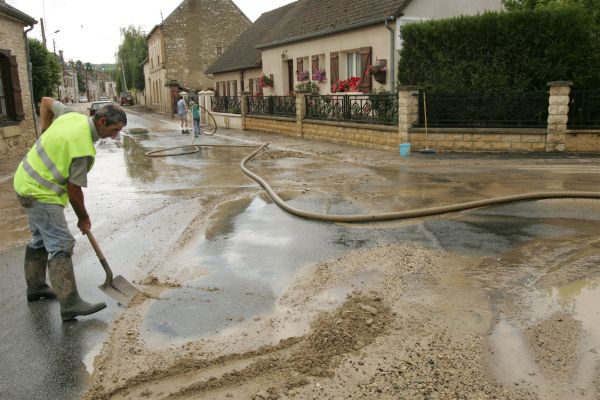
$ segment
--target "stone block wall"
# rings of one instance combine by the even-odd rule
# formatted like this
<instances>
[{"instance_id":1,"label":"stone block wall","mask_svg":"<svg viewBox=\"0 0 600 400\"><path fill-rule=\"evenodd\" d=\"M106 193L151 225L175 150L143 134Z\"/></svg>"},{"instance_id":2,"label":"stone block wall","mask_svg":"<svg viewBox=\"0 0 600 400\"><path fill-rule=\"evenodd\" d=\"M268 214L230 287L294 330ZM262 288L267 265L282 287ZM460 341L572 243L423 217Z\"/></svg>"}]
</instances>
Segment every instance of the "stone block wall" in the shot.
<instances>
[{"instance_id":1,"label":"stone block wall","mask_svg":"<svg viewBox=\"0 0 600 400\"><path fill-rule=\"evenodd\" d=\"M337 123L305 120L303 124L303 137L310 139L365 148L371 149L388 150L398 150L400 141L397 127L391 127L375 125L368 125L345 123Z\"/></svg>"},{"instance_id":2,"label":"stone block wall","mask_svg":"<svg viewBox=\"0 0 600 400\"><path fill-rule=\"evenodd\" d=\"M428 129L427 135L424 128L412 128L409 135L412 149L417 151L428 147L439 151L458 152L546 152L546 129L504 129L494 128L484 129L464 128L442 129L436 128Z\"/></svg>"},{"instance_id":3,"label":"stone block wall","mask_svg":"<svg viewBox=\"0 0 600 400\"><path fill-rule=\"evenodd\" d=\"M567 132L565 135L565 152L584 153L600 153L600 130L596 130L576 131L572 130Z\"/></svg>"},{"instance_id":4,"label":"stone block wall","mask_svg":"<svg viewBox=\"0 0 600 400\"><path fill-rule=\"evenodd\" d=\"M296 119L277 117L250 116L246 116L245 121L245 129L271 133L275 133L293 137L297 137L301 135L297 131Z\"/></svg>"},{"instance_id":5,"label":"stone block wall","mask_svg":"<svg viewBox=\"0 0 600 400\"><path fill-rule=\"evenodd\" d=\"M18 70L20 85L22 93L22 101L25 118L20 122L0 124L0 159L19 157L23 156L37 138L36 133L34 115L32 110L31 95L29 83L27 66L28 60L26 55L25 44L23 36L24 24L17 22L14 20L0 16L0 48L9 51L11 55L16 55L18 64Z\"/></svg>"},{"instance_id":6,"label":"stone block wall","mask_svg":"<svg viewBox=\"0 0 600 400\"><path fill-rule=\"evenodd\" d=\"M219 57L218 48L222 52L244 31L252 24L231 0L184 0L163 22L162 30L164 37L165 55L164 66L167 70L167 80L177 82L180 86L198 90L212 89L214 84L213 79L205 75L204 71Z\"/></svg>"}]
</instances>

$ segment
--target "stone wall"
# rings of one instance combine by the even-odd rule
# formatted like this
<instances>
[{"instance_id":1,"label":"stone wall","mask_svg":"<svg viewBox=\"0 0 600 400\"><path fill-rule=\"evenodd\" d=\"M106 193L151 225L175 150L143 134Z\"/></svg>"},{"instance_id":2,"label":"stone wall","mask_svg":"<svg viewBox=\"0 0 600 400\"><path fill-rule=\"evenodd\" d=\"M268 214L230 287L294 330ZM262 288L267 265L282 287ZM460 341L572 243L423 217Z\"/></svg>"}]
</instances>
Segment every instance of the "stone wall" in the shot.
<instances>
[{"instance_id":1,"label":"stone wall","mask_svg":"<svg viewBox=\"0 0 600 400\"><path fill-rule=\"evenodd\" d=\"M584 130L586 131L568 130L565 135L565 152L586 153L600 153L600 130Z\"/></svg>"},{"instance_id":2,"label":"stone wall","mask_svg":"<svg viewBox=\"0 0 600 400\"><path fill-rule=\"evenodd\" d=\"M400 142L397 127L390 127L382 125L373 125L346 123L336 123L325 121L317 121L305 120L302 125L303 129L303 137L310 139L371 149L390 150L397 150Z\"/></svg>"},{"instance_id":3,"label":"stone wall","mask_svg":"<svg viewBox=\"0 0 600 400\"><path fill-rule=\"evenodd\" d=\"M301 136L296 130L297 125L295 119L290 118L259 116L254 115L252 116L246 116L245 121L245 129L271 133L275 133L295 137Z\"/></svg>"},{"instance_id":4,"label":"stone wall","mask_svg":"<svg viewBox=\"0 0 600 400\"><path fill-rule=\"evenodd\" d=\"M23 156L36 139L35 121L33 115L27 67L28 59L26 56L25 44L23 35L24 25L13 20L0 16L0 48L4 50L9 50L11 55L16 55L18 64L18 69L20 85L22 93L22 100L25 119L19 122L0 124L0 159L4 159Z\"/></svg>"},{"instance_id":5,"label":"stone wall","mask_svg":"<svg viewBox=\"0 0 600 400\"><path fill-rule=\"evenodd\" d=\"M546 129L541 129L479 128L447 128L443 129L435 128L430 128L426 134L424 128L411 128L409 132L409 140L411 144L411 149L416 151L427 148L450 152L546 152Z\"/></svg>"},{"instance_id":6,"label":"stone wall","mask_svg":"<svg viewBox=\"0 0 600 400\"><path fill-rule=\"evenodd\" d=\"M164 37L165 55L164 66L167 70L167 80L178 82L180 86L198 90L212 89L214 80L203 73L218 57L217 47L223 52L251 23L235 4L230 0L185 0L164 20L162 28Z\"/></svg>"}]
</instances>

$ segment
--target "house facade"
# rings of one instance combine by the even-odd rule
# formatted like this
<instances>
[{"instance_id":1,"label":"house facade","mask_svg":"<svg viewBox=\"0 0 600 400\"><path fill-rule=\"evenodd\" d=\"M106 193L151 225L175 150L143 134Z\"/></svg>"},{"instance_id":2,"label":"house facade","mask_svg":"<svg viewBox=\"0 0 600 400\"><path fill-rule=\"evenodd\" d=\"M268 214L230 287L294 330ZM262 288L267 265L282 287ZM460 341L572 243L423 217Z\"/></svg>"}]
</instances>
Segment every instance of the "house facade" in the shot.
<instances>
[{"instance_id":1,"label":"house facade","mask_svg":"<svg viewBox=\"0 0 600 400\"><path fill-rule=\"evenodd\" d=\"M184 0L163 22L155 27L147 36L148 50L148 73L145 77L146 85L146 105L156 111L175 113L177 94L182 90L199 90L213 89L214 83L213 78L205 74L206 70L243 31L252 23L231 0Z\"/></svg>"},{"instance_id":2,"label":"house facade","mask_svg":"<svg viewBox=\"0 0 600 400\"><path fill-rule=\"evenodd\" d=\"M0 159L22 156L36 139L37 135L33 110L28 66L29 62L27 51L27 41L26 32L32 29L38 21L0 0Z\"/></svg>"},{"instance_id":3,"label":"house facade","mask_svg":"<svg viewBox=\"0 0 600 400\"><path fill-rule=\"evenodd\" d=\"M276 95L281 96L290 94L299 83L312 81L319 89L319 94L331 94L345 89L337 85L337 81L347 81L352 78L356 86L353 91L368 92L383 90L390 91L395 89L395 67L398 61L398 51L401 47L400 29L403 24L423 20L473 14L502 9L501 0L449 0L441 2L434 0L384 0L367 2L355 0L300 0L262 15L231 47L237 51L225 55L209 68L209 73L214 73L218 95L237 95L234 89L248 91L253 94ZM272 79L272 85L263 87L247 86L248 81L234 75L232 70L255 76L264 74ZM249 53L248 47L260 54L260 63L255 61L256 68L260 65L261 71L249 69L250 65L241 65L234 56L243 52ZM381 73L371 74L372 66L380 67Z\"/></svg>"}]
</instances>

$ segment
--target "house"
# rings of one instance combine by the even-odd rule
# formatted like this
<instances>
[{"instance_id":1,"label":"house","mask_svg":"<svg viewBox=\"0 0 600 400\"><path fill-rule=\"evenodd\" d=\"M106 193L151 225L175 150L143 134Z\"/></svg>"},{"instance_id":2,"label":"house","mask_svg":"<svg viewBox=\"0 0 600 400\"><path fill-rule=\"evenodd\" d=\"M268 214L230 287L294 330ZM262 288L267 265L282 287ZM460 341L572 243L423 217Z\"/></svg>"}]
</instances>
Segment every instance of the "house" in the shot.
<instances>
[{"instance_id":1,"label":"house","mask_svg":"<svg viewBox=\"0 0 600 400\"><path fill-rule=\"evenodd\" d=\"M19 10L7 4L4 0L0 0L0 159L12 158L23 155L36 140L37 136L30 84L29 83L29 59L27 51L27 32L31 30L37 21Z\"/></svg>"},{"instance_id":2,"label":"house","mask_svg":"<svg viewBox=\"0 0 600 400\"><path fill-rule=\"evenodd\" d=\"M214 83L213 78L205 74L206 70L240 34L250 26L251 22L231 0L184 0L170 15L152 29L146 38L148 46L148 59L144 65L146 89L145 88L146 105L156 111L175 113L177 97L181 90L196 90L213 89Z\"/></svg>"},{"instance_id":3,"label":"house","mask_svg":"<svg viewBox=\"0 0 600 400\"><path fill-rule=\"evenodd\" d=\"M447 0L443 2L435 0L381 0L375 1L353 0L299 0L264 14L231 46L231 54L225 54L208 69L221 85L217 86L219 95L238 95L234 89L247 90L245 75L256 76L260 73L272 78L272 86L263 87L262 91L253 86L250 90L253 94L260 92L266 95L288 95L301 82L313 81L318 85L320 94L329 94L340 90L336 81L355 78L358 92L395 89L395 68L401 42L399 34L402 24L421 20L479 13L490 10L502 10L501 0ZM255 57L260 50L260 62L244 63L235 57L237 53ZM371 66L380 66L382 71L372 76L369 72ZM263 68L259 73L251 66Z\"/></svg>"}]
</instances>

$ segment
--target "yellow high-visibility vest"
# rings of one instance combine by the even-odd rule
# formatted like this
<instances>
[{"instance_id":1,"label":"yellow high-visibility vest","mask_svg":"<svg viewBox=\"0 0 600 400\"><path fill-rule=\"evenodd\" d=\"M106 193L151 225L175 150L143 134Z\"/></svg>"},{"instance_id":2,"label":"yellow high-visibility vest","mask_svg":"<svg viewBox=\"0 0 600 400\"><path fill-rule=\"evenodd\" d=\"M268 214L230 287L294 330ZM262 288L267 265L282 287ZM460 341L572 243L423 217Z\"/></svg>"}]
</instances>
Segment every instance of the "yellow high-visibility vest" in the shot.
<instances>
[{"instance_id":1,"label":"yellow high-visibility vest","mask_svg":"<svg viewBox=\"0 0 600 400\"><path fill-rule=\"evenodd\" d=\"M75 112L69 112L57 118L52 124L41 136L29 151L19 165L15 174L13 183L15 191L20 195L26 197L32 197L43 203L66 205L68 201L67 186L72 159L82 157L91 157L92 162L88 166L88 172L92 167L96 152L92 140L91 129L88 122L88 117Z\"/></svg>"}]
</instances>

